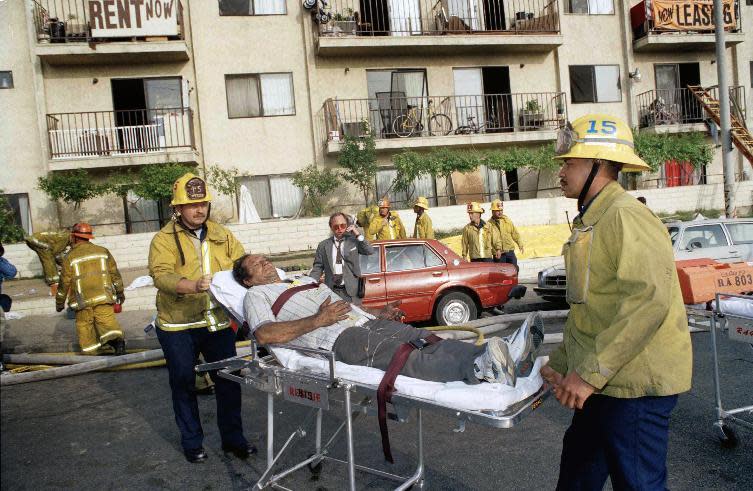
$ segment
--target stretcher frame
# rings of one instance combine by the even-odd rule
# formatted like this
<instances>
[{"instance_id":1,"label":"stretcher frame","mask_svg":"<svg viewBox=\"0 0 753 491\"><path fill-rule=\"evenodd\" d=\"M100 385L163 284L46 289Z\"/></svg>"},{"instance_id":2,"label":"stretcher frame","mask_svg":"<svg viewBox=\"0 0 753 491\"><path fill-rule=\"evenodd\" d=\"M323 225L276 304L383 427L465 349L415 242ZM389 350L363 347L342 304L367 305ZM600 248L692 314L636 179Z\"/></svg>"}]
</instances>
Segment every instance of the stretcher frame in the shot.
<instances>
[{"instance_id":1,"label":"stretcher frame","mask_svg":"<svg viewBox=\"0 0 753 491\"><path fill-rule=\"evenodd\" d=\"M727 293L721 294L716 292L715 299L715 305L710 317L713 360L713 369L715 397L716 420L714 424L722 445L730 447L735 446L738 441L734 431L725 423L729 421L753 430L753 404L737 408L725 409L721 397L721 383L719 372L717 329L722 332L726 331L729 339L737 342L750 343L753 349L753 317L725 313L719 298L727 298L731 297L738 298L753 302L753 296L749 295ZM746 419L738 416L747 413L752 419ZM737 329L744 330L750 334L739 334Z\"/></svg>"},{"instance_id":2,"label":"stretcher frame","mask_svg":"<svg viewBox=\"0 0 753 491\"><path fill-rule=\"evenodd\" d=\"M417 425L417 461L415 471L409 476L403 476L355 463L353 421L361 414L376 414L377 386L357 383L336 377L334 352L287 345L273 346L325 358L329 364L327 375L311 372L297 372L283 367L273 354L259 356L259 347L253 340L253 357L249 360L241 356L196 366L198 373L217 370L218 376L249 388L267 393L266 468L252 489L259 490L267 488L286 489L279 481L306 466L315 475L321 473L323 461L335 462L347 466L347 490L356 491L356 470L398 482L396 490L424 487L423 410L439 412L458 420L458 427L454 432L463 432L467 422L495 428L511 428L542 404L550 394L550 387L546 383L534 394L502 411L482 411L464 410L442 405L436 402L395 393L388 408L388 419L407 423L410 412L415 409ZM278 452L274 449L275 399L279 397L294 403L311 407L309 414L288 437ZM272 472L293 442L308 437L307 427L314 418L314 454L276 473ZM322 424L323 411L344 409L344 420L323 445ZM345 429L346 460L338 459L328 454L343 429Z\"/></svg>"}]
</instances>

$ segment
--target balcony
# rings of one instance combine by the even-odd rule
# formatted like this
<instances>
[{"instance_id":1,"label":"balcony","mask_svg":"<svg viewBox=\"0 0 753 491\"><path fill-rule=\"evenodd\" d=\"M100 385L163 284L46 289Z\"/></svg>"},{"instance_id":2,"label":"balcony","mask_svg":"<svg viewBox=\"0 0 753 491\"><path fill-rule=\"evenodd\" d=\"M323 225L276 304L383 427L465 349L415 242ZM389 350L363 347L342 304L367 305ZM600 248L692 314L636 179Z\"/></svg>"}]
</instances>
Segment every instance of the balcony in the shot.
<instances>
[{"instance_id":1,"label":"balcony","mask_svg":"<svg viewBox=\"0 0 753 491\"><path fill-rule=\"evenodd\" d=\"M705 122L708 118L702 106L687 88L651 90L636 95L638 109L639 127L658 133L677 133L699 131L704 131L708 129ZM745 121L745 95L743 86L731 86L729 90L731 112ZM718 100L718 87L713 87L709 90Z\"/></svg>"},{"instance_id":2,"label":"balcony","mask_svg":"<svg viewBox=\"0 0 753 491\"><path fill-rule=\"evenodd\" d=\"M510 143L538 142L551 141L556 138L556 130L567 121L565 93L559 92L494 94L459 96L404 97L400 92L377 93L376 99L352 99L346 100L328 99L323 106L323 127L326 133L325 151L329 154L339 153L345 136L361 137L369 130L375 137L377 150L396 151L405 148L418 148L466 146L482 147Z\"/></svg>"},{"instance_id":3,"label":"balcony","mask_svg":"<svg viewBox=\"0 0 753 491\"><path fill-rule=\"evenodd\" d=\"M375 0L331 0L327 13L331 18L327 23L317 23L317 53L321 56L357 56L380 55L460 54L514 52L549 52L564 43L560 30L558 0L390 0L389 4Z\"/></svg>"},{"instance_id":4,"label":"balcony","mask_svg":"<svg viewBox=\"0 0 753 491\"><path fill-rule=\"evenodd\" d=\"M700 4L690 1L685 4L680 4L681 7L689 7L687 11L677 9L673 10L671 6L677 6L676 2L659 1L653 2L644 0L630 9L631 22L633 33L633 48L635 52L644 52L711 51L715 49L715 40L713 18L709 3ZM742 43L745 39L741 26L739 0L724 0L725 28L725 43L727 47ZM656 22L656 18L664 18L664 21ZM703 25L704 21L708 24L709 17L711 24ZM662 3L668 6L662 10ZM700 9L697 13L694 8ZM687 24L689 19L692 24Z\"/></svg>"},{"instance_id":5,"label":"balcony","mask_svg":"<svg viewBox=\"0 0 753 491\"><path fill-rule=\"evenodd\" d=\"M47 128L51 170L66 170L78 168L94 168L127 166L169 162L196 162L193 122L193 112L189 107L120 111L107 111L47 114Z\"/></svg>"},{"instance_id":6,"label":"balcony","mask_svg":"<svg viewBox=\"0 0 753 491\"><path fill-rule=\"evenodd\" d=\"M110 64L179 62L189 60L189 49L184 39L182 6L178 0L154 0L143 2L92 0L32 0L34 25L37 42L35 53L43 60L54 65Z\"/></svg>"}]
</instances>

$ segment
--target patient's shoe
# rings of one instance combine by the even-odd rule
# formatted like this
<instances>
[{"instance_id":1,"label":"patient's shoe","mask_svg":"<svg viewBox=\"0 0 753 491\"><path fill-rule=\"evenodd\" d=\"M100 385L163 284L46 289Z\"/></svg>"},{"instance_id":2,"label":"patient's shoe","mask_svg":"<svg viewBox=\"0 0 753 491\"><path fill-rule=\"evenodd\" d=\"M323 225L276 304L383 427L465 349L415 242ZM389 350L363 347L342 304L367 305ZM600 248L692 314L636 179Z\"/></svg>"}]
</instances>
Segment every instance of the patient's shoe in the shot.
<instances>
[{"instance_id":1,"label":"patient's shoe","mask_svg":"<svg viewBox=\"0 0 753 491\"><path fill-rule=\"evenodd\" d=\"M544 338L544 326L542 318L538 311L530 314L521 326L516 334L518 337L512 341L523 341L522 350L514 356L516 377L526 377L530 375L540 346L543 342Z\"/></svg>"},{"instance_id":2,"label":"patient's shoe","mask_svg":"<svg viewBox=\"0 0 753 491\"><path fill-rule=\"evenodd\" d=\"M475 360L474 370L478 378L493 383L502 383L515 386L516 378L514 362L510 354L508 346L506 342L500 338L496 337L492 337L487 341L485 352Z\"/></svg>"}]
</instances>

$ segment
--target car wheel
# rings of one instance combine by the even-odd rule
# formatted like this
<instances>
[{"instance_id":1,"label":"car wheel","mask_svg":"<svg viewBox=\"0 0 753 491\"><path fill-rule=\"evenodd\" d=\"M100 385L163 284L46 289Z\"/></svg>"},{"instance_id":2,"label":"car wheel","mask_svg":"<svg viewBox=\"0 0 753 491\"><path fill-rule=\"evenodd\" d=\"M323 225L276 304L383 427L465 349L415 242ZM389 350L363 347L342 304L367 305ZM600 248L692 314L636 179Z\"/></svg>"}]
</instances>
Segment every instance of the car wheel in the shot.
<instances>
[{"instance_id":1,"label":"car wheel","mask_svg":"<svg viewBox=\"0 0 753 491\"><path fill-rule=\"evenodd\" d=\"M435 316L436 323L440 325L457 325L476 319L478 314L476 304L470 296L461 292L452 292L442 297L437 306Z\"/></svg>"}]
</instances>

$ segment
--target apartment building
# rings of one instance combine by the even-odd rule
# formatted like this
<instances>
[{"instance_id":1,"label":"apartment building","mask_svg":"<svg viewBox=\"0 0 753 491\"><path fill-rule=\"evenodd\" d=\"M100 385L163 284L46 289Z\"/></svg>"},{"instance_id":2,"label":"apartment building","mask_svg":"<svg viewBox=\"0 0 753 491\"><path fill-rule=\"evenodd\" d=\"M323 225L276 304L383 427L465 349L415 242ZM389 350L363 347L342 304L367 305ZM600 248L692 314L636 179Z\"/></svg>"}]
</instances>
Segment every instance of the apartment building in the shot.
<instances>
[{"instance_id":1,"label":"apartment building","mask_svg":"<svg viewBox=\"0 0 753 491\"><path fill-rule=\"evenodd\" d=\"M167 162L238 169L262 219L292 216L299 207L302 192L291 183L290 174L309 164L334 167L346 135L359 136L367 127L375 136L380 169L376 182L377 194L389 194L400 208L408 198L390 190L392 156L406 148L425 153L439 147L482 150L550 144L560 124L592 111L611 113L648 132L708 131L705 114L686 86L717 84L713 32L689 30L688 24L709 25L705 3L699 0L353 0L334 0L308 8L292 0L7 0L0 3L2 54L0 58L0 106L7 108L0 124L1 188L16 209L20 223L29 231L69 225L77 220L89 220L106 233L154 231L170 212L166 204L112 196L86 201L79 210L50 200L36 188L38 178L51 172L85 168L95 180L127 169ZM476 173L452 176L450 187L429 177L416 183L416 190L438 204L475 199L522 199L557 194L554 173L521 170L503 173L482 168ZM745 109L753 105L753 0L727 0L725 11L728 82L735 112L753 128L753 116ZM718 152L711 166L676 180L679 163L669 163L659 174L642 176L640 186L648 187L721 181L721 159ZM221 219L233 220L237 209L231 198L222 197L212 211ZM361 205L358 191L344 188L333 200L342 205ZM741 179L749 165L734 151L732 156Z\"/></svg>"}]
</instances>

